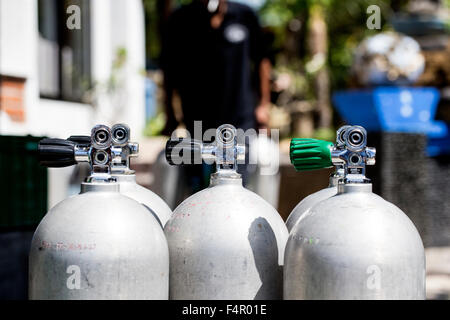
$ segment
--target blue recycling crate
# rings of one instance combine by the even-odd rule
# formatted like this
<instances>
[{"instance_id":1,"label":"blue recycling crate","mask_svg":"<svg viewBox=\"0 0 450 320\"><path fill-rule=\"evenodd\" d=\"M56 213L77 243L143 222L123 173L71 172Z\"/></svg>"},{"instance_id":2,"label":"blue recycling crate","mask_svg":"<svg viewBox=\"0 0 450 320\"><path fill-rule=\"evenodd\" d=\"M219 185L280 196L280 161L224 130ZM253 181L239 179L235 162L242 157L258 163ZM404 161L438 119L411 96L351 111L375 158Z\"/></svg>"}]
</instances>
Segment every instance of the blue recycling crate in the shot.
<instances>
[{"instance_id":1,"label":"blue recycling crate","mask_svg":"<svg viewBox=\"0 0 450 320\"><path fill-rule=\"evenodd\" d=\"M333 95L333 101L338 112L345 121L350 124L358 124L364 126L368 132L388 132L419 133L426 134L429 140L429 147L427 151L430 156L433 156L445 153L450 149L448 145L449 128L445 122L434 120L440 95L437 89L430 87L378 87L370 89L339 91Z\"/></svg>"},{"instance_id":2,"label":"blue recycling crate","mask_svg":"<svg viewBox=\"0 0 450 320\"><path fill-rule=\"evenodd\" d=\"M450 153L450 124L446 123L448 134L442 137L429 137L428 139L427 152L428 156L433 157L441 155L449 155Z\"/></svg>"}]
</instances>

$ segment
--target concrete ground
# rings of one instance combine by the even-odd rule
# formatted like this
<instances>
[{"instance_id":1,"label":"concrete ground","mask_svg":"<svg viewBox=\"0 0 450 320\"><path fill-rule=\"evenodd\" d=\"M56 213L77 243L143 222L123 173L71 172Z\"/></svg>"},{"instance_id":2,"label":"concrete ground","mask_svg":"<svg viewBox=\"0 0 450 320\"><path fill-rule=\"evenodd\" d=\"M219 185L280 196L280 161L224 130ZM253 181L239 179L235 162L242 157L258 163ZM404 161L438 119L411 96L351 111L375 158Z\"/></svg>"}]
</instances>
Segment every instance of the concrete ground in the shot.
<instances>
[{"instance_id":1,"label":"concrete ground","mask_svg":"<svg viewBox=\"0 0 450 320\"><path fill-rule=\"evenodd\" d=\"M441 299L450 300L450 246L447 247L431 247L425 249L427 273L426 274L426 285L427 299Z\"/></svg>"}]
</instances>

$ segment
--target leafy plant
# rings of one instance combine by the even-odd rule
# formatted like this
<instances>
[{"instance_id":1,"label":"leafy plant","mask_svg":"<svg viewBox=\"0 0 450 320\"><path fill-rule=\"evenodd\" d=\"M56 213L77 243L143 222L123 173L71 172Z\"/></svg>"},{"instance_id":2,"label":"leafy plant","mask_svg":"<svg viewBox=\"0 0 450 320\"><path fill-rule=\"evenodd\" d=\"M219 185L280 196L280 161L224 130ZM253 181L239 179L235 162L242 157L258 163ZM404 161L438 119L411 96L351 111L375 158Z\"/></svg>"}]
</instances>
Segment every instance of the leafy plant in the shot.
<instances>
[{"instance_id":1,"label":"leafy plant","mask_svg":"<svg viewBox=\"0 0 450 320\"><path fill-rule=\"evenodd\" d=\"M144 136L157 136L160 134L164 127L166 122L166 117L164 113L160 111L157 115L148 120L145 128L144 129Z\"/></svg>"}]
</instances>

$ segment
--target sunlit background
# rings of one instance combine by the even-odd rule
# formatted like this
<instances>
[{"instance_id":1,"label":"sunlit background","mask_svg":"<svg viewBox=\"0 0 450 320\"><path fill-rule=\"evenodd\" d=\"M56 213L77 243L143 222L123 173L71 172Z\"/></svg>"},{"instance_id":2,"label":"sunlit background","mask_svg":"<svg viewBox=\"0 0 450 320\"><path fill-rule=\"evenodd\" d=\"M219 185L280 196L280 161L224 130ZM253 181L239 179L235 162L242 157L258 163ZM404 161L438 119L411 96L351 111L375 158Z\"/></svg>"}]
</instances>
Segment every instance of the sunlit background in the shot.
<instances>
[{"instance_id":1,"label":"sunlit background","mask_svg":"<svg viewBox=\"0 0 450 320\"><path fill-rule=\"evenodd\" d=\"M254 9L263 29L272 67L270 78L270 128L280 130L279 144L261 142L262 146L280 159L280 169L275 176L260 176L257 169L252 171L247 187L261 195L275 207L285 219L296 204L306 196L327 186L331 169L301 173L295 172L289 161L289 142L292 137L311 137L334 141L336 129L344 123L363 125L369 132L369 146L377 146L377 165L368 171L376 193L400 207L413 221L422 237L427 253L427 297L431 299L450 299L450 293L450 52L450 0L411 0L393 1L369 0L235 0ZM132 161L139 183L157 193L174 209L187 194L180 189L180 169L166 165L162 152L167 138L161 134L166 124L164 81L161 62L163 30L173 10L192 1L181 0L0 0L0 126L1 154L0 273L0 299L24 299L27 295L27 255L33 231L46 211L64 198L79 192L79 185L89 170L84 166L47 170L37 164L35 148L41 137L67 138L71 135L89 134L93 124L126 122L130 127L133 140L140 143L140 156ZM67 26L68 8L73 5L80 9L80 28L71 29ZM379 27L373 28L367 8L375 5L379 10ZM173 105L178 119L182 119L180 103L177 99Z\"/></svg>"}]
</instances>

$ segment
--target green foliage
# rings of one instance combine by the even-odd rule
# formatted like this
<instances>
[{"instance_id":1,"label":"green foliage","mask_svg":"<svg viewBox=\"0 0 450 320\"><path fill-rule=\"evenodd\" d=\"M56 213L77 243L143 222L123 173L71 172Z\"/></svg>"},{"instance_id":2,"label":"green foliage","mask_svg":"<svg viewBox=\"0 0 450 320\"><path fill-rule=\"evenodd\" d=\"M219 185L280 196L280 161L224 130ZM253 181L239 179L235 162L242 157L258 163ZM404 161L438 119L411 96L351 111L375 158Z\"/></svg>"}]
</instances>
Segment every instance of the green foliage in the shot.
<instances>
[{"instance_id":1,"label":"green foliage","mask_svg":"<svg viewBox=\"0 0 450 320\"><path fill-rule=\"evenodd\" d=\"M446 31L450 33L450 18L445 21ZM443 5L443 6L449 10L450 10L450 0L444 0Z\"/></svg>"},{"instance_id":2,"label":"green foliage","mask_svg":"<svg viewBox=\"0 0 450 320\"><path fill-rule=\"evenodd\" d=\"M301 0L267 0L265 4L260 8L259 13L262 26L268 27L275 33L275 47L282 47L286 39L286 31L288 23L294 18L307 13L308 3L311 1Z\"/></svg>"},{"instance_id":3,"label":"green foliage","mask_svg":"<svg viewBox=\"0 0 450 320\"><path fill-rule=\"evenodd\" d=\"M127 50L123 47L119 47L116 51L114 59L111 66L111 72L108 78L104 81L94 80L88 88L83 96L83 102L91 104L94 106L98 106L98 98L102 93L106 93L108 97L114 101L113 104L115 103L120 104L118 97L124 89L124 82L123 77L124 67L126 63L127 59Z\"/></svg>"},{"instance_id":4,"label":"green foliage","mask_svg":"<svg viewBox=\"0 0 450 320\"><path fill-rule=\"evenodd\" d=\"M333 88L341 88L346 86L349 78L349 71L352 61L353 51L362 40L366 37L390 29L390 27L387 23L392 11L390 5L390 1L384 0L334 0L326 9L329 34L329 49L328 64L331 71L331 82ZM366 23L369 16L366 11L370 5L376 5L380 7L381 17L381 30L371 30L367 28Z\"/></svg>"},{"instance_id":5,"label":"green foliage","mask_svg":"<svg viewBox=\"0 0 450 320\"><path fill-rule=\"evenodd\" d=\"M153 60L157 60L160 54L161 46L159 34L159 28L158 24L160 19L158 9L158 0L143 0L144 13L145 19L145 29L146 51L146 55L148 59Z\"/></svg>"},{"instance_id":6,"label":"green foliage","mask_svg":"<svg viewBox=\"0 0 450 320\"><path fill-rule=\"evenodd\" d=\"M300 17L303 21L303 25L306 25L308 18L313 7L320 6L323 10L328 27L328 34L329 48L327 64L330 70L330 74L333 88L339 88L345 86L349 77L349 70L352 60L353 51L363 38L387 29L389 29L388 20L391 13L391 2L396 2L396 6L402 5L407 1L383 0L279 0L268 0L264 6L260 9L260 13L263 24L273 29L276 37L274 44L283 55L282 47L286 39L287 26L292 19ZM378 5L381 10L381 20L382 30L369 30L366 26L366 22L369 15L365 12L370 5ZM303 57L305 64L308 57ZM301 45L306 46L306 40Z\"/></svg>"},{"instance_id":7,"label":"green foliage","mask_svg":"<svg viewBox=\"0 0 450 320\"><path fill-rule=\"evenodd\" d=\"M328 141L335 141L336 137L336 132L334 128L320 128L314 131L313 138L316 139Z\"/></svg>"},{"instance_id":8,"label":"green foliage","mask_svg":"<svg viewBox=\"0 0 450 320\"><path fill-rule=\"evenodd\" d=\"M148 121L145 128L144 129L144 136L159 136L164 127L166 122L166 117L164 113L163 112L159 112L156 116L148 120Z\"/></svg>"},{"instance_id":9,"label":"green foliage","mask_svg":"<svg viewBox=\"0 0 450 320\"><path fill-rule=\"evenodd\" d=\"M300 72L301 68L301 62L297 59L296 59L284 64L279 63L274 69L274 75L278 76L286 74L290 77L291 82L289 87L284 91L292 97L296 99L308 99L312 98L311 93L310 83L304 73Z\"/></svg>"},{"instance_id":10,"label":"green foliage","mask_svg":"<svg viewBox=\"0 0 450 320\"><path fill-rule=\"evenodd\" d=\"M127 50L123 47L119 47L116 51L116 55L112 63L111 73L109 79L108 78L107 91L110 92L114 92L120 84L118 79L120 76L121 71L122 71L127 59Z\"/></svg>"}]
</instances>

